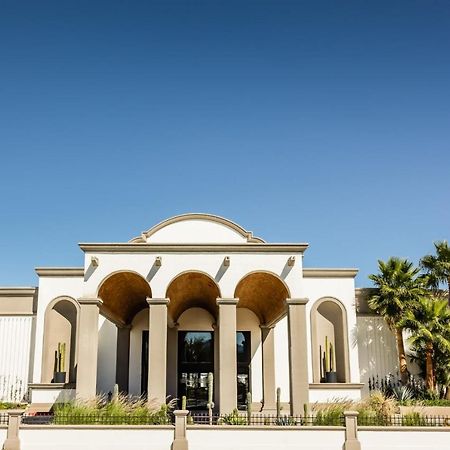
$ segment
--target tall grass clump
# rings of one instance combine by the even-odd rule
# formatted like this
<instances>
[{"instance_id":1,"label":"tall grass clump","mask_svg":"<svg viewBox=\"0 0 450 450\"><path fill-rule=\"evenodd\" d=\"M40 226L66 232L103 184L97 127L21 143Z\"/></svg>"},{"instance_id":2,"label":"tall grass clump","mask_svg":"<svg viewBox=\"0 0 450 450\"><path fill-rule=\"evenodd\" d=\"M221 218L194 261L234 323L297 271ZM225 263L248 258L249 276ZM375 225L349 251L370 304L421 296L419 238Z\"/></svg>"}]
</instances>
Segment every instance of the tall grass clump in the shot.
<instances>
[{"instance_id":1,"label":"tall grass clump","mask_svg":"<svg viewBox=\"0 0 450 450\"><path fill-rule=\"evenodd\" d=\"M120 394L112 401L108 401L107 396L103 395L96 396L94 399L85 401L79 400L73 402L62 404L57 404L53 411L55 424L85 424L128 425L163 425L171 423L169 412L175 407L175 400L172 400L166 404L161 404L155 401L150 401L140 398L133 398Z\"/></svg>"}]
</instances>

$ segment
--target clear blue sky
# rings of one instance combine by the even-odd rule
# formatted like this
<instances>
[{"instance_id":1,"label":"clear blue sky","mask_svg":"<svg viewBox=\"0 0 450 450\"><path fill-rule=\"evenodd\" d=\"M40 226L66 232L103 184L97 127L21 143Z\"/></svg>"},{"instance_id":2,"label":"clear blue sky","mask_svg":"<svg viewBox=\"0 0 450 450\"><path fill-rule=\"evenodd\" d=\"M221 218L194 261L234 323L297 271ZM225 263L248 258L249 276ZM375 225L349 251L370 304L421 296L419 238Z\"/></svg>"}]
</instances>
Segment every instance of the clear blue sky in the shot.
<instances>
[{"instance_id":1,"label":"clear blue sky","mask_svg":"<svg viewBox=\"0 0 450 450\"><path fill-rule=\"evenodd\" d=\"M433 250L432 241L450 237L450 3L446 1L202 1L2 1L0 4L0 285L35 285L35 266L80 266L83 260L77 242L125 242L164 218L184 212L209 212L228 217L272 242L310 242L304 265L311 267L360 267L357 286L368 285L367 275L376 270L376 261L396 254L415 260Z\"/></svg>"}]
</instances>

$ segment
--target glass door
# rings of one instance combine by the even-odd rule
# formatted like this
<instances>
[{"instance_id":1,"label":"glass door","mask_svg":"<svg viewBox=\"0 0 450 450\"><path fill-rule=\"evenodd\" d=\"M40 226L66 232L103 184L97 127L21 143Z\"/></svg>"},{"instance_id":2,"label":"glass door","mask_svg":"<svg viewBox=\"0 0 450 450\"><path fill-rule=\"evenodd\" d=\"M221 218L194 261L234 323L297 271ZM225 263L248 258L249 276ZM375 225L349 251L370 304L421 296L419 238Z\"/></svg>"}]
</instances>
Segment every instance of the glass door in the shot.
<instances>
[{"instance_id":1,"label":"glass door","mask_svg":"<svg viewBox=\"0 0 450 450\"><path fill-rule=\"evenodd\" d=\"M178 399L185 395L187 400L187 408L196 410L203 409L207 409L208 395L208 372L214 372L214 345L213 332L195 331L180 331L178 334Z\"/></svg>"}]
</instances>

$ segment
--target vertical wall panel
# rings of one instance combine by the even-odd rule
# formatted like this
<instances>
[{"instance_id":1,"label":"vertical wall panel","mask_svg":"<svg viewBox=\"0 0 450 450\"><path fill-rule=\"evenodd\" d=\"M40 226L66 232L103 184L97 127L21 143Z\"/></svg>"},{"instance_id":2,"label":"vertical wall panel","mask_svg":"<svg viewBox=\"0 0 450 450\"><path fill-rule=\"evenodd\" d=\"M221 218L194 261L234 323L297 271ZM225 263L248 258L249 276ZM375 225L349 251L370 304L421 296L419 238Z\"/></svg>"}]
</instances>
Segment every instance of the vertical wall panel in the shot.
<instances>
[{"instance_id":1,"label":"vertical wall panel","mask_svg":"<svg viewBox=\"0 0 450 450\"><path fill-rule=\"evenodd\" d=\"M32 323L33 317L29 316L2 316L0 319L0 401L9 402L18 402L23 400L26 395L29 375L30 351Z\"/></svg>"},{"instance_id":2,"label":"vertical wall panel","mask_svg":"<svg viewBox=\"0 0 450 450\"><path fill-rule=\"evenodd\" d=\"M376 376L383 377L389 374L397 375L398 369L398 361L395 338L393 334L385 322L383 318L376 316L359 316L357 319L357 338L359 357L361 382L368 383L369 377Z\"/></svg>"}]
</instances>

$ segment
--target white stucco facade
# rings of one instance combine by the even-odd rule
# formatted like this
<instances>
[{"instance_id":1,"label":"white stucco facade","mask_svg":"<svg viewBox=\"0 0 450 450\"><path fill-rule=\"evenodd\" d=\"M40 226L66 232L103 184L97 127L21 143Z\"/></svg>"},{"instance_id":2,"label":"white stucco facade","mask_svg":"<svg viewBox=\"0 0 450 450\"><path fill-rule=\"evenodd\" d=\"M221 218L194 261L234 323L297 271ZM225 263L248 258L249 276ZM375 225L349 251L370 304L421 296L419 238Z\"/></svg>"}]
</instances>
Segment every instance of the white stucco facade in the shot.
<instances>
[{"instance_id":1,"label":"white stucco facade","mask_svg":"<svg viewBox=\"0 0 450 450\"><path fill-rule=\"evenodd\" d=\"M339 396L359 398L362 389L358 340L367 335L357 325L374 325L358 317L355 302L355 269L305 269L302 262L307 261L307 244L269 244L231 221L213 215L189 214L164 221L127 243L79 244L84 256L83 265L77 268L37 268L38 285L33 294L27 291L27 306L21 310L10 294L0 294L0 333L18 336L10 341L26 343L15 350L16 362L12 363L5 349L0 353L1 375L13 377L15 372L30 386L37 403L44 403L46 389L53 392L48 401L54 401L57 389L75 393L87 392L108 393L117 382L130 394L140 395L149 388L151 394L155 382L150 382L153 367L163 367L166 374L157 391L180 398L182 356L179 337L191 332L209 333L213 343L212 370L215 376L215 398L217 406L225 403L220 393L232 388L240 369L254 403L261 408L273 408L276 387L280 387L282 403L321 401ZM151 349L156 337L152 332L152 309L163 312L167 325L164 348L158 357L145 347L148 338ZM54 383L51 363L58 344L66 343L65 386ZM236 361L236 343L223 341L229 326L236 333L243 332L249 341L248 362ZM337 379L326 383L323 360L325 342L331 346L327 361L331 359L330 372L337 371ZM80 381L87 358L94 375ZM364 376L370 375L366 366L376 364L364 357ZM222 367L229 356L233 367ZM86 328L93 319L98 326Z\"/></svg>"}]
</instances>

